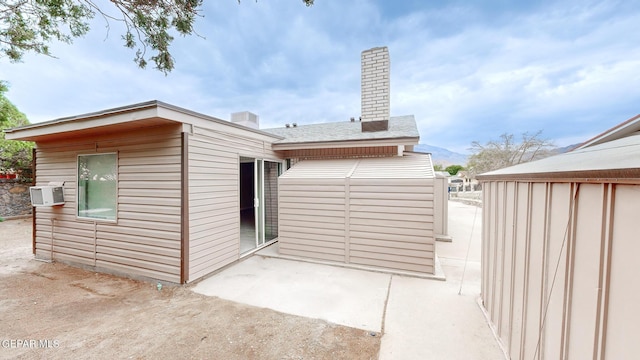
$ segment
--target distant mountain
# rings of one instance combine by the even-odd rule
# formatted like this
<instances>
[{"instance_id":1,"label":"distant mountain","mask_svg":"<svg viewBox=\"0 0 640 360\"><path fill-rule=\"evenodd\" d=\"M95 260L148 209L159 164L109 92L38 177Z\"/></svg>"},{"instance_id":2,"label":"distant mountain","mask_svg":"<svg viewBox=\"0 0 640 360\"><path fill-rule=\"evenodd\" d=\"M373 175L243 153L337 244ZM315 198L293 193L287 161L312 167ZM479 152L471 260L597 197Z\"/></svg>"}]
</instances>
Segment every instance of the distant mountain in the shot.
<instances>
[{"instance_id":1,"label":"distant mountain","mask_svg":"<svg viewBox=\"0 0 640 360\"><path fill-rule=\"evenodd\" d=\"M580 145L582 144L580 143L576 143L578 144L574 144L563 147L559 147L553 150L554 153L559 154L565 153L571 150Z\"/></svg>"},{"instance_id":2,"label":"distant mountain","mask_svg":"<svg viewBox=\"0 0 640 360\"><path fill-rule=\"evenodd\" d=\"M434 164L440 164L444 166L453 165L466 165L468 157L468 155L457 153L444 148L433 146L426 144L419 144L414 146L414 151L419 152L432 153L432 159Z\"/></svg>"},{"instance_id":3,"label":"distant mountain","mask_svg":"<svg viewBox=\"0 0 640 360\"><path fill-rule=\"evenodd\" d=\"M432 157L433 163L442 165L445 167L451 165L461 165L466 166L469 155L454 152L447 149L426 144L419 144L414 146L414 151L419 152L431 153ZM567 152L581 144L573 144L563 147L559 147L552 150L552 154L559 154Z\"/></svg>"}]
</instances>

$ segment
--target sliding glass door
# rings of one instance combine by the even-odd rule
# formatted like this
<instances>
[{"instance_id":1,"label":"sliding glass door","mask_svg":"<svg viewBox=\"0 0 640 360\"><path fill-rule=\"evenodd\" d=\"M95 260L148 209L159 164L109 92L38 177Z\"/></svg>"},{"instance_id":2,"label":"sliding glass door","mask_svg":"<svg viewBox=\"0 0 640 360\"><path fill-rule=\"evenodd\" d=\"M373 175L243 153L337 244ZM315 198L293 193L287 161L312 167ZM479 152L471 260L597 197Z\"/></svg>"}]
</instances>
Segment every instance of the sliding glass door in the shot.
<instances>
[{"instance_id":1,"label":"sliding glass door","mask_svg":"<svg viewBox=\"0 0 640 360\"><path fill-rule=\"evenodd\" d=\"M241 209L246 209L247 203L247 196L252 196L252 218L250 229L248 227L249 214L244 210L241 211L241 231L240 252L244 253L261 246L273 240L278 237L278 177L282 172L282 163L260 159L241 158L242 169L240 178L241 196ZM250 233L254 240L247 244L247 237ZM248 187L249 183L253 186Z\"/></svg>"}]
</instances>

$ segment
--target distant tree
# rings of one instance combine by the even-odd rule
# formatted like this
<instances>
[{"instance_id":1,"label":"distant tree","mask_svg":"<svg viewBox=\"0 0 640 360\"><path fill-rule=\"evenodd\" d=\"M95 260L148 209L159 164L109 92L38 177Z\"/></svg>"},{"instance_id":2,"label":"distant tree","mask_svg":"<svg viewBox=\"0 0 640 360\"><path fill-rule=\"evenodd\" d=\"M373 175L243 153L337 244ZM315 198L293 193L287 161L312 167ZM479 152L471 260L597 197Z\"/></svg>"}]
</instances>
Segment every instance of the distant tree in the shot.
<instances>
[{"instance_id":1,"label":"distant tree","mask_svg":"<svg viewBox=\"0 0 640 360\"><path fill-rule=\"evenodd\" d=\"M450 165L445 168L445 171L452 175L452 176L457 175L460 170L464 170L464 167L461 165Z\"/></svg>"},{"instance_id":2,"label":"distant tree","mask_svg":"<svg viewBox=\"0 0 640 360\"><path fill-rule=\"evenodd\" d=\"M32 157L32 150L34 145L32 142L5 140L5 133L1 130L29 124L27 117L16 108L4 95L8 89L6 83L0 81L0 171L17 170L31 167Z\"/></svg>"},{"instance_id":3,"label":"distant tree","mask_svg":"<svg viewBox=\"0 0 640 360\"><path fill-rule=\"evenodd\" d=\"M521 140L517 141L513 134L501 134L499 140L492 140L483 145L476 141L471 144L470 150L472 154L469 158L467 165L467 169L472 176L486 172L495 170L547 157L553 154L554 144L550 141L541 137L542 131L539 131L533 134L526 132L521 135Z\"/></svg>"},{"instance_id":4,"label":"distant tree","mask_svg":"<svg viewBox=\"0 0 640 360\"><path fill-rule=\"evenodd\" d=\"M88 22L97 14L103 18L108 29L110 22L125 24L126 30L122 38L125 46L136 51L134 60L140 68L145 68L149 60L153 61L156 68L166 74L174 68L174 60L169 48L173 40L172 32L185 36L194 34L193 27L196 17L200 15L203 0L109 0L110 4L115 7L115 14L103 8L92 0L0 0L0 55L6 56L12 61L20 61L25 51L52 56L48 44L55 40L71 44L73 39L83 36L90 30ZM314 0L302 0L308 6L313 5ZM149 48L155 53L150 58L146 55Z\"/></svg>"},{"instance_id":5,"label":"distant tree","mask_svg":"<svg viewBox=\"0 0 640 360\"><path fill-rule=\"evenodd\" d=\"M445 171L444 168L445 167L441 164L434 164L434 171Z\"/></svg>"}]
</instances>

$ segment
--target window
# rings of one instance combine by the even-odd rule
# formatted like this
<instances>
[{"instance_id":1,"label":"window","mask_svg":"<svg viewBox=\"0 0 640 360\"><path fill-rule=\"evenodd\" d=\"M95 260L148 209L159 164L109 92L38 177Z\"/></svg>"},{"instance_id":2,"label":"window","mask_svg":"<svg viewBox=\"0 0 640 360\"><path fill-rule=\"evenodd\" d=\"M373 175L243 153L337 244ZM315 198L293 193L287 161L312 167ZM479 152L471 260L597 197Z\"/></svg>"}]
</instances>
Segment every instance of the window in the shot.
<instances>
[{"instance_id":1,"label":"window","mask_svg":"<svg viewBox=\"0 0 640 360\"><path fill-rule=\"evenodd\" d=\"M78 159L77 210L77 216L83 218L116 221L117 185L117 153L107 153L102 154L79 155Z\"/></svg>"}]
</instances>

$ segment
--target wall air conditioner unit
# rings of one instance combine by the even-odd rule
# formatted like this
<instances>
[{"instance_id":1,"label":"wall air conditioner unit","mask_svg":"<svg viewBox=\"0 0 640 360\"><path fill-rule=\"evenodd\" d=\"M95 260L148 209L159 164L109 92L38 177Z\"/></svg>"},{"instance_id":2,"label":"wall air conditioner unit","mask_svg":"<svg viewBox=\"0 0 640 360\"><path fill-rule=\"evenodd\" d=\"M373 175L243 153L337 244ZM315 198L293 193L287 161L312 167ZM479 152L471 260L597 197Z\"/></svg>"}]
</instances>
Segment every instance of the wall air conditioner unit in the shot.
<instances>
[{"instance_id":1,"label":"wall air conditioner unit","mask_svg":"<svg viewBox=\"0 0 640 360\"><path fill-rule=\"evenodd\" d=\"M61 186L34 186L30 188L30 192L31 202L32 206L47 206L62 205L65 203L64 196L64 188Z\"/></svg>"}]
</instances>

